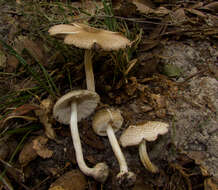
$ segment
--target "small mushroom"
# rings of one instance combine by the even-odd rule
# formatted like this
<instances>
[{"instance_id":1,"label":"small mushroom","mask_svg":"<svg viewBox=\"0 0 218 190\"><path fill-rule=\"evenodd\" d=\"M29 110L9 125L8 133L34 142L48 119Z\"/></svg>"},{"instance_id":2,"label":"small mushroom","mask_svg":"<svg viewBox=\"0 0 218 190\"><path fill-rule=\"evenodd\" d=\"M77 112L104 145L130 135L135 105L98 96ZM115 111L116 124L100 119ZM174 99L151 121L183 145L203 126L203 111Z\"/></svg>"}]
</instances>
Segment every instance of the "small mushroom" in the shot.
<instances>
[{"instance_id":1,"label":"small mushroom","mask_svg":"<svg viewBox=\"0 0 218 190\"><path fill-rule=\"evenodd\" d=\"M84 61L85 66L86 78L87 89L91 91L95 91L95 86L93 70L92 61L93 53L92 49L96 47L99 47L106 51L117 50L124 48L130 45L130 41L124 36L121 33L109 31L101 29L94 28L84 24L78 23L73 23L71 24L64 24L56 25L50 28L49 30L49 34L52 35L64 34L65 35L64 42L65 44L74 45L77 47L86 49L85 50Z\"/></svg>"},{"instance_id":2,"label":"small mushroom","mask_svg":"<svg viewBox=\"0 0 218 190\"><path fill-rule=\"evenodd\" d=\"M166 123L155 121L149 121L145 123L140 125L132 125L127 128L123 133L120 138L120 142L123 147L139 145L139 153L141 161L146 169L148 169L150 172L155 173L159 172L159 170L149 159L146 147L146 141L155 141L159 135L167 134L169 125Z\"/></svg>"},{"instance_id":3,"label":"small mushroom","mask_svg":"<svg viewBox=\"0 0 218 190\"><path fill-rule=\"evenodd\" d=\"M135 182L136 178L135 174L133 172L129 172L127 164L124 156L122 152L116 137L115 132L119 130L122 125L123 121L123 117L118 109L117 110L110 108L106 108L108 109L104 109L100 110L94 115L92 125L93 129L95 133L101 136L108 136L111 145L114 153L119 163L120 167L120 171L118 175L117 174L118 182L120 183L124 182L122 181L128 182L129 185L131 185Z\"/></svg>"},{"instance_id":4,"label":"small mushroom","mask_svg":"<svg viewBox=\"0 0 218 190\"><path fill-rule=\"evenodd\" d=\"M70 124L72 138L76 155L76 159L79 167L81 171L85 174L94 178L98 181L103 183L106 180L109 173L108 166L104 163L99 163L93 168L89 168L86 164L83 156L81 143L79 135L78 127L77 122L84 118L88 117L95 109L100 99L97 93L91 91L85 90L76 90L68 93L63 96L58 100L54 106L53 111L54 118L61 123L66 124Z\"/></svg>"}]
</instances>

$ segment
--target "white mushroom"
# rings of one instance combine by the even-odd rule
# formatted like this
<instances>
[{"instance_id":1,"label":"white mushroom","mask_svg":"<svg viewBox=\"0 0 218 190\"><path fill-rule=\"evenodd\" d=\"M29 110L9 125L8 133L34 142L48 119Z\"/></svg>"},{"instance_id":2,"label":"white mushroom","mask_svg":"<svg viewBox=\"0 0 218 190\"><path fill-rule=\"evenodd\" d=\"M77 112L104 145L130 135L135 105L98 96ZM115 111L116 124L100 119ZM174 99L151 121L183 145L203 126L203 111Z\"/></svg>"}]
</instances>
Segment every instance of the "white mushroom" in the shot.
<instances>
[{"instance_id":1,"label":"white mushroom","mask_svg":"<svg viewBox=\"0 0 218 190\"><path fill-rule=\"evenodd\" d=\"M86 49L85 50L84 61L85 65L86 79L87 89L91 91L95 91L95 86L93 70L92 61L93 54L92 49L93 47L100 46L104 51L118 50L130 45L130 41L124 36L121 33L109 31L101 29L94 28L84 24L78 23L73 23L71 24L64 24L56 25L50 28L49 30L49 34L52 35L65 34L64 43L71 45L72 44L76 46L77 47Z\"/></svg>"},{"instance_id":2,"label":"white mushroom","mask_svg":"<svg viewBox=\"0 0 218 190\"><path fill-rule=\"evenodd\" d=\"M77 122L84 118L88 117L95 109L100 99L97 93L91 91L85 90L76 90L68 93L61 97L56 103L53 109L53 114L55 119L64 124L70 124L71 131L76 157L77 162L80 169L83 173L96 179L97 181L104 182L107 178L109 172L108 167L105 163L99 163L93 168L89 168L86 164L83 156L81 143L79 135L78 127Z\"/></svg>"},{"instance_id":3,"label":"white mushroom","mask_svg":"<svg viewBox=\"0 0 218 190\"><path fill-rule=\"evenodd\" d=\"M146 141L154 141L157 139L158 135L162 135L168 132L168 127L170 126L166 123L155 121L149 121L145 123L140 125L135 125L129 126L129 128L124 131L120 138L120 142L123 147L139 145L139 152L140 158L145 168L149 170L149 171L153 173L156 173L160 170L150 161L147 151L146 146Z\"/></svg>"},{"instance_id":4,"label":"white mushroom","mask_svg":"<svg viewBox=\"0 0 218 190\"><path fill-rule=\"evenodd\" d=\"M120 171L118 175L117 176L119 183L122 183L124 181L128 182L129 185L131 185L135 182L136 178L135 174L133 172L129 172L127 164L124 156L122 152L116 137L115 132L119 130L122 125L123 121L123 117L122 117L120 112L121 111L110 108L111 109L103 109L98 111L94 116L92 126L95 133L101 136L108 136L111 145L114 153L119 163L120 167Z\"/></svg>"}]
</instances>

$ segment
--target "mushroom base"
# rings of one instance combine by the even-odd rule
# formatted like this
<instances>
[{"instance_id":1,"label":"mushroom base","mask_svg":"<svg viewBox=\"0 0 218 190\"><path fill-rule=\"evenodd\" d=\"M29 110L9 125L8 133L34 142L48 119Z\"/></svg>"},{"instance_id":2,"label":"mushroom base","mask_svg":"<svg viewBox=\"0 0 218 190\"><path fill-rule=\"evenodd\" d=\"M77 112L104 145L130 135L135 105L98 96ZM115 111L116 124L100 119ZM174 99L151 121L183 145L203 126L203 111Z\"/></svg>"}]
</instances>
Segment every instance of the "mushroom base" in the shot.
<instances>
[{"instance_id":1,"label":"mushroom base","mask_svg":"<svg viewBox=\"0 0 218 190\"><path fill-rule=\"evenodd\" d=\"M121 172L116 176L118 185L122 186L127 187L133 186L136 180L136 175L132 172L127 172L123 173L125 172Z\"/></svg>"}]
</instances>

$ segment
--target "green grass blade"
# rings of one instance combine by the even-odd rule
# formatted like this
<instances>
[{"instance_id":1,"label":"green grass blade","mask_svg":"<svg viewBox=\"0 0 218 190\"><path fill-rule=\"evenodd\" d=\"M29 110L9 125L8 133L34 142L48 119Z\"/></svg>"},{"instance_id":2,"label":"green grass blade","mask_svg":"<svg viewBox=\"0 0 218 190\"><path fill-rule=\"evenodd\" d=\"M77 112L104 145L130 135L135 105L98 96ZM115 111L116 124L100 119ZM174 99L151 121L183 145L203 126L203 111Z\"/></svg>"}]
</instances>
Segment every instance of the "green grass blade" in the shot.
<instances>
[{"instance_id":1,"label":"green grass blade","mask_svg":"<svg viewBox=\"0 0 218 190\"><path fill-rule=\"evenodd\" d=\"M33 77L48 93L55 97L55 93L49 89L49 88L40 78L35 72L26 62L14 49L2 40L0 39L1 44L10 52L10 54L14 55L18 60L24 67Z\"/></svg>"},{"instance_id":2,"label":"green grass blade","mask_svg":"<svg viewBox=\"0 0 218 190\"><path fill-rule=\"evenodd\" d=\"M17 146L15 150L9 160L9 164L11 164L16 154L17 154L24 142L24 141L27 137L33 130L29 130L23 137L20 142ZM0 180L3 180L3 176L4 176L7 170L8 169L4 169L4 170L0 175Z\"/></svg>"}]
</instances>

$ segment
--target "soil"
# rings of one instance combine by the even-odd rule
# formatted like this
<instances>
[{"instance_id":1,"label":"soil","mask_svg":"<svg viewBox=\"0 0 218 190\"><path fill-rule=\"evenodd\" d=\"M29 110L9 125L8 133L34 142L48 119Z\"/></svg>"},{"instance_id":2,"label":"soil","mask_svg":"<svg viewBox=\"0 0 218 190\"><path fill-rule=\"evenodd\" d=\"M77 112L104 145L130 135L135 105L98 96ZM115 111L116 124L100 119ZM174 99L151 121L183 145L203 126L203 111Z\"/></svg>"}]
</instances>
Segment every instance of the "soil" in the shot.
<instances>
[{"instance_id":1,"label":"soil","mask_svg":"<svg viewBox=\"0 0 218 190\"><path fill-rule=\"evenodd\" d=\"M141 123L150 120L167 122L170 126L169 131L166 135L159 137L157 141L148 143L148 153L153 163L159 168L160 172L156 174L152 174L144 168L140 161L137 147L122 148L130 170L136 174L137 178L135 186L127 187L125 183L121 185L117 183L116 176L119 172L119 166L107 137L99 137L93 131L91 126L94 113L79 123L79 128L85 160L90 167L102 161L106 162L110 169L109 178L103 185L97 182L92 177L86 177L85 183L86 189L100 189L111 190L128 189L137 190L144 189L149 190L162 189L215 190L218 186L218 63L217 36L195 37L184 34L166 35L153 47L148 47L146 39L157 29L153 24L152 30L148 29L143 34L137 50L134 54L137 62L126 78L122 78L122 73L115 75L116 68L108 55L103 58L96 53L94 68L96 84L96 92L101 96L101 102L97 110L106 107L120 108L124 121L123 127L116 133L118 140L122 133L129 125ZM22 151L23 145L20 149L12 164L9 159L13 151L8 151L2 148L7 144L12 147L20 142L23 134L16 133L12 135L1 136L1 147L0 158L11 164L12 172L5 172L14 189L31 189L44 190L49 188L59 177L72 170L78 169L69 128L55 121L52 115L52 108L45 112L48 117L48 121L54 129L56 136L52 137L47 135L39 120L35 121L14 119L0 124L2 131L17 128L34 124L42 126L30 133L24 144L31 144L32 140L40 136L46 137L46 150L39 148L43 151L51 150L53 154L42 156L36 153L31 146L31 150L37 156L31 157L25 164L25 168L19 161L19 155ZM55 46L51 43L42 52L42 60L47 59L55 65L43 64L50 73L57 70L65 70L60 74L55 76L62 95L73 89L85 89L85 75L81 65L82 53L78 49L75 63L70 59L66 61L64 56L69 55L61 48L58 55L52 60L53 48L58 46L60 39L55 39ZM1 12L0 17L0 39L14 47L18 35L27 36L40 47L41 42L48 43L39 36L33 36L28 21L23 18L11 3L0 3ZM37 86L32 78L28 78L30 83L26 82L23 75L16 78L9 78L5 81L3 73L15 73L24 72L21 66L17 66L15 60L9 62L10 53L6 51L2 44L0 48L0 97L15 90L28 88ZM41 100L52 97L43 91L27 100L24 104L40 104ZM66 77L69 69L74 77L70 89ZM9 108L14 108L10 103L7 108L1 109L0 116L4 116ZM36 117L29 106L24 115ZM27 63L34 67L33 61L24 53ZM24 180L18 179L17 170L24 175ZM68 69L59 65L64 59ZM5 169L5 164L1 161L1 171ZM22 19L27 22L27 26L21 25ZM36 57L40 57L41 53L35 53ZM51 98L54 104L57 98ZM1 58L1 53L8 59ZM4 188L8 189L8 185L3 184ZM161 5L155 1L157 7ZM204 13L209 17L209 12ZM141 28L147 27L141 24ZM110 63L103 65L102 62ZM34 49L39 52L37 48Z\"/></svg>"}]
</instances>

